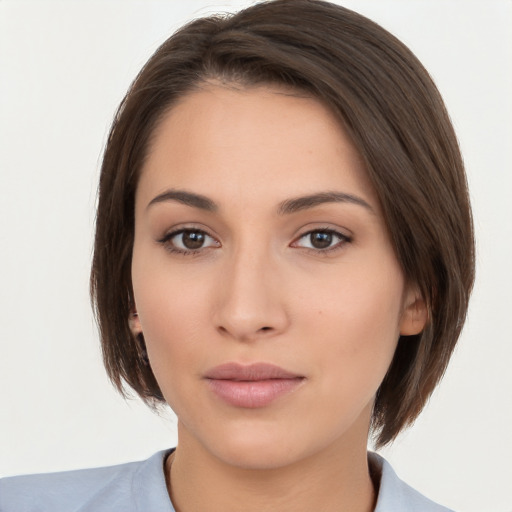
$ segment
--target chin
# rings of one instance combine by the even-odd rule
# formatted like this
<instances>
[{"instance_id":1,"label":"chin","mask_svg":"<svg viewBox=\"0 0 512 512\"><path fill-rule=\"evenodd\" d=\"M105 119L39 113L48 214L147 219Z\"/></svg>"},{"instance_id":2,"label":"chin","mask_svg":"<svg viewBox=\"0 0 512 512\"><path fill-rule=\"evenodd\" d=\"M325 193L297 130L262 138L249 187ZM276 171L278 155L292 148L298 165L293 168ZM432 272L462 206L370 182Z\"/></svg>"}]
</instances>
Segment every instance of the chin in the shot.
<instances>
[{"instance_id":1,"label":"chin","mask_svg":"<svg viewBox=\"0 0 512 512\"><path fill-rule=\"evenodd\" d=\"M270 470L282 468L293 465L301 460L305 455L295 448L291 447L284 443L265 443L260 440L256 443L247 442L237 443L229 443L229 446L224 446L224 450L217 456L222 458L223 462L237 468L249 470Z\"/></svg>"},{"instance_id":2,"label":"chin","mask_svg":"<svg viewBox=\"0 0 512 512\"><path fill-rule=\"evenodd\" d=\"M301 426L280 425L275 422L260 424L242 422L234 428L226 429L207 440L202 441L213 456L224 463L237 468L248 470L271 470L294 466L317 454L328 451L332 443L328 435L314 435L309 428L301 428Z\"/></svg>"},{"instance_id":3,"label":"chin","mask_svg":"<svg viewBox=\"0 0 512 512\"><path fill-rule=\"evenodd\" d=\"M308 444L306 440L291 435L288 428L286 432L273 422L269 425L248 424L247 422L242 422L228 429L224 428L216 432L215 429L210 430L200 442L212 456L221 462L233 467L249 470L268 470L281 468L292 465L305 457L304 448Z\"/></svg>"}]
</instances>

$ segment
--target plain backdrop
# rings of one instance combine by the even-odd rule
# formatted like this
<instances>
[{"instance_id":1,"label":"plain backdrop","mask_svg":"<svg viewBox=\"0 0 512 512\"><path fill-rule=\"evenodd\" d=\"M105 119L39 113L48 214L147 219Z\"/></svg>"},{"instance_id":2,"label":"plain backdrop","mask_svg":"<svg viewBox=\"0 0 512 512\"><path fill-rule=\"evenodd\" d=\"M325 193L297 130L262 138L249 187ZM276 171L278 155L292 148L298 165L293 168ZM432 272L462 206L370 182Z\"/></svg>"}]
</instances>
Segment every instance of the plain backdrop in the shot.
<instances>
[{"instance_id":1,"label":"plain backdrop","mask_svg":"<svg viewBox=\"0 0 512 512\"><path fill-rule=\"evenodd\" d=\"M164 39L190 18L249 5L248 1L46 1L0 0L0 475L51 471L111 464L145 458L157 450L175 445L175 421L171 413L157 417L136 399L126 401L116 394L104 375L96 331L87 296L98 169L108 128L116 107L140 67ZM467 324L446 376L416 425L383 452L401 477L430 497L461 512L512 512L511 466L512 382L512 199L512 70L512 2L505 0L470 1L466 0L348 0L341 3L377 21L409 45L431 73L443 94L457 131L467 167L478 239L478 275Z\"/></svg>"}]
</instances>

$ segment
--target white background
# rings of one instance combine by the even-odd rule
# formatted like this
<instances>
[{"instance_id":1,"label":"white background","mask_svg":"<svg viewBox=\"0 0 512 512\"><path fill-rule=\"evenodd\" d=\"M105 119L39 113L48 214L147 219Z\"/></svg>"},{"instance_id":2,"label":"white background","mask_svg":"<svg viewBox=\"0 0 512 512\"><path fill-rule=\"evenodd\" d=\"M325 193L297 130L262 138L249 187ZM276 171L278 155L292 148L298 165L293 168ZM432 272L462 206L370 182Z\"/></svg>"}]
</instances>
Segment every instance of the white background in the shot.
<instances>
[{"instance_id":1,"label":"white background","mask_svg":"<svg viewBox=\"0 0 512 512\"><path fill-rule=\"evenodd\" d=\"M170 413L168 419L156 416L136 400L125 402L114 391L104 376L96 333L88 301L88 275L91 253L96 187L100 157L111 118L128 85L147 58L168 35L189 18L248 5L248 1L45 1L0 0L0 451L0 475L57 470L102 465L140 459L175 443L175 423ZM342 3L374 19L407 43L431 72L445 98L459 136L468 171L478 239L478 276L467 325L446 377L415 426L384 452L400 476L435 500L463 512L512 512L512 435L512 291L512 99L512 2L507 0L468 1L464 0L351 0Z\"/></svg>"}]
</instances>

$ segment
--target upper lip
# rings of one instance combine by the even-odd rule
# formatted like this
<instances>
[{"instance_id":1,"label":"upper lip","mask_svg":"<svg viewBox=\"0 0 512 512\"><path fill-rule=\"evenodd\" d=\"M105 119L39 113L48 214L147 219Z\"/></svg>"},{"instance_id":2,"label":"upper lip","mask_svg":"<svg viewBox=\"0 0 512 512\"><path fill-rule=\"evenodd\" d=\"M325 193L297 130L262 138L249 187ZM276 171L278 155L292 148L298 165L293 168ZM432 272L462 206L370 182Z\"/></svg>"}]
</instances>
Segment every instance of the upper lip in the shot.
<instances>
[{"instance_id":1,"label":"upper lip","mask_svg":"<svg viewBox=\"0 0 512 512\"><path fill-rule=\"evenodd\" d=\"M286 370L276 365L267 363L239 364L241 363L225 363L208 370L205 374L205 379L244 381L256 381L274 379L293 379L302 378L303 376Z\"/></svg>"}]
</instances>

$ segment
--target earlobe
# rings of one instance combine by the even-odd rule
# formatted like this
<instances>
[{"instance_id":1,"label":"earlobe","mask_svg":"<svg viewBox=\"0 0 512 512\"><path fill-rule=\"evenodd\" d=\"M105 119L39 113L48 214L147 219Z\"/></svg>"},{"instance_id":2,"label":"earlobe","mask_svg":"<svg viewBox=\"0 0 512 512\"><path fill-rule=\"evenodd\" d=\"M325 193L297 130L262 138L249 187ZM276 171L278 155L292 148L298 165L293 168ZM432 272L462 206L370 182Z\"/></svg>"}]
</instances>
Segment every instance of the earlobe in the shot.
<instances>
[{"instance_id":1,"label":"earlobe","mask_svg":"<svg viewBox=\"0 0 512 512\"><path fill-rule=\"evenodd\" d=\"M130 312L128 323L129 321L129 327L134 337L137 337L142 331L142 329L137 311L136 310L134 306Z\"/></svg>"},{"instance_id":2,"label":"earlobe","mask_svg":"<svg viewBox=\"0 0 512 512\"><path fill-rule=\"evenodd\" d=\"M410 299L406 302L402 315L400 325L400 335L406 336L417 335L423 330L428 320L428 310L425 301L419 292L417 291L409 295L411 295Z\"/></svg>"}]
</instances>

